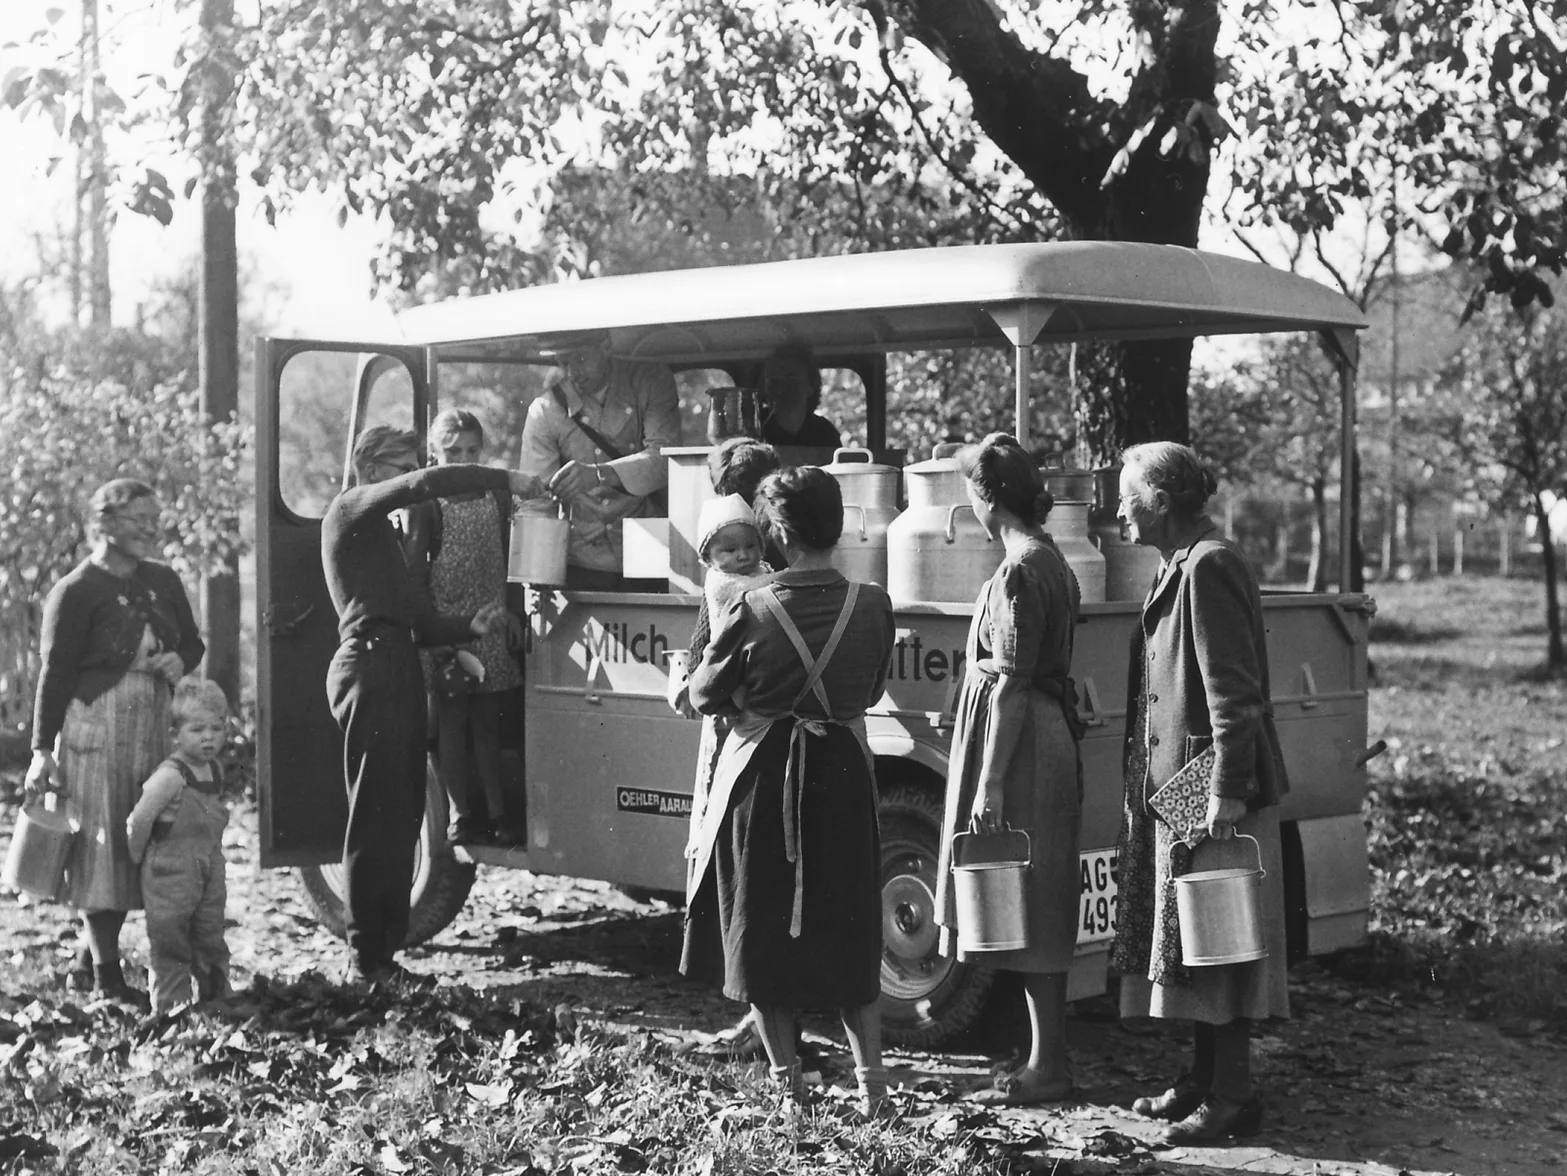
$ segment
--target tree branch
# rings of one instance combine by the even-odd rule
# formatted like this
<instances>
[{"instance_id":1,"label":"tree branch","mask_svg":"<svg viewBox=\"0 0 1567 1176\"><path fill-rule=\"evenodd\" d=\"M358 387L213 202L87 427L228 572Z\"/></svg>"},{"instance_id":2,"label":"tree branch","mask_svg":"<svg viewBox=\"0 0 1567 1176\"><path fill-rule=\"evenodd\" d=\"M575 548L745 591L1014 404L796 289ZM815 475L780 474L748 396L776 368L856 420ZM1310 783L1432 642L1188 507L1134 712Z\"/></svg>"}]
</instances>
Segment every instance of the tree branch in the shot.
<instances>
[{"instance_id":1,"label":"tree branch","mask_svg":"<svg viewBox=\"0 0 1567 1176\"><path fill-rule=\"evenodd\" d=\"M1003 27L997 8L988 0L861 0L879 24L889 19L945 62L970 93L976 123L1078 233L1095 236L1104 216L1105 197L1098 185L1116 149L1109 132L1117 108L1092 96L1086 77L1059 58L1031 50Z\"/></svg>"}]
</instances>

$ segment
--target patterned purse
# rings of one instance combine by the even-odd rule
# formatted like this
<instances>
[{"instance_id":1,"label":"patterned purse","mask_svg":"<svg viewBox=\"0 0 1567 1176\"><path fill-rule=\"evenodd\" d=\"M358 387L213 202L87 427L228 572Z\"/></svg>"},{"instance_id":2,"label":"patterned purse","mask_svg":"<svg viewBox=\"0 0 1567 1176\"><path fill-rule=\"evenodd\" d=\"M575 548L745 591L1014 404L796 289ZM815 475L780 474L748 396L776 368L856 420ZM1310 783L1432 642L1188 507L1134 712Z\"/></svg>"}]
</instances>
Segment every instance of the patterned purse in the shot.
<instances>
[{"instance_id":1,"label":"patterned purse","mask_svg":"<svg viewBox=\"0 0 1567 1176\"><path fill-rule=\"evenodd\" d=\"M1148 807L1189 846L1195 846L1206 834L1206 818L1210 795L1210 783L1216 759L1215 750L1211 747L1188 761L1168 782L1148 797Z\"/></svg>"}]
</instances>

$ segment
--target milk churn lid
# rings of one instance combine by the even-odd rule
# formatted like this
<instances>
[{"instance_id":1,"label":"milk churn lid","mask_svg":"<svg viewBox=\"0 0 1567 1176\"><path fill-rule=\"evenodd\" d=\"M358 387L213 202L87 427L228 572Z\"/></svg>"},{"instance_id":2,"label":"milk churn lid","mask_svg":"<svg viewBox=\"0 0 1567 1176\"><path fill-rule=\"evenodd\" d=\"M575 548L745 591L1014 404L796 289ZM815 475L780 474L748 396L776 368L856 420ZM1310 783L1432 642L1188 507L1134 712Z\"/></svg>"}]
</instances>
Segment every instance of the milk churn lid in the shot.
<instances>
[{"instance_id":1,"label":"milk churn lid","mask_svg":"<svg viewBox=\"0 0 1567 1176\"><path fill-rule=\"evenodd\" d=\"M955 471L957 467L955 456L963 447L962 443L944 442L933 446L932 457L924 461L913 463L905 468L905 473L925 474Z\"/></svg>"},{"instance_id":2,"label":"milk churn lid","mask_svg":"<svg viewBox=\"0 0 1567 1176\"><path fill-rule=\"evenodd\" d=\"M895 474L899 472L898 467L875 462L871 450L858 447L843 447L834 451L832 462L821 468L836 477L846 477Z\"/></svg>"}]
</instances>

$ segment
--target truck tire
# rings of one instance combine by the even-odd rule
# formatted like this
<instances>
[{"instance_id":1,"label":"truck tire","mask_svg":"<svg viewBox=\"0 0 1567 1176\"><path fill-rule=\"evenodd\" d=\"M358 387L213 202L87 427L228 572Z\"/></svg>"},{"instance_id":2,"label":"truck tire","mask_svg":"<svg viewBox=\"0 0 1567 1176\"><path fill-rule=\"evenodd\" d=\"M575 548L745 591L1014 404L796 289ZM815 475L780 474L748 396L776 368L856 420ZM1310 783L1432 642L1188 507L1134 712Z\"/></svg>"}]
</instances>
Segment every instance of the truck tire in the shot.
<instances>
[{"instance_id":1,"label":"truck tire","mask_svg":"<svg viewBox=\"0 0 1567 1176\"><path fill-rule=\"evenodd\" d=\"M939 955L935 897L942 811L940 791L903 783L885 788L880 801L883 913L882 1009L884 1038L896 1046L931 1047L955 1037L974 1021L986 1003L995 975L989 970Z\"/></svg>"},{"instance_id":2,"label":"truck tire","mask_svg":"<svg viewBox=\"0 0 1567 1176\"><path fill-rule=\"evenodd\" d=\"M425 812L415 853L409 926L402 947L412 947L431 939L447 927L463 907L476 876L476 865L458 861L446 837L448 810L446 798L432 768L428 770ZM320 923L337 937L346 939L345 880L341 863L302 867L297 871L303 890Z\"/></svg>"}]
</instances>

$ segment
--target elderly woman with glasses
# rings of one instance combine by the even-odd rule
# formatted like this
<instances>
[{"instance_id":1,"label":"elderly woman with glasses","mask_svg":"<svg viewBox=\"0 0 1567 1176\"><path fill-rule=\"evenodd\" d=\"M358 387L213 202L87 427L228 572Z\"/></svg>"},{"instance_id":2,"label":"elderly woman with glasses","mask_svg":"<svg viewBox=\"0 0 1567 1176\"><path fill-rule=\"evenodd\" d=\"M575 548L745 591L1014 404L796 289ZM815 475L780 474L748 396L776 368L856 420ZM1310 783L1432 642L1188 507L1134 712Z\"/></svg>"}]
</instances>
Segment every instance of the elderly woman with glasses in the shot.
<instances>
[{"instance_id":1,"label":"elderly woman with glasses","mask_svg":"<svg viewBox=\"0 0 1567 1176\"><path fill-rule=\"evenodd\" d=\"M322 555L328 588L339 618L340 646L331 663L326 686L333 714L344 733L345 781L350 805L344 853L350 979L373 986L415 979L394 960L407 930L418 831L424 812L426 718L425 687L415 644L457 644L505 623L503 606L494 603L469 616L437 615L415 586L390 514L415 503L472 492L509 489L514 496L531 497L544 492L539 476L461 463L420 469L417 435L387 426L374 426L363 431L351 453L355 483L335 498L322 522Z\"/></svg>"},{"instance_id":2,"label":"elderly woman with glasses","mask_svg":"<svg viewBox=\"0 0 1567 1176\"><path fill-rule=\"evenodd\" d=\"M151 558L161 548L160 506L150 486L132 479L115 479L97 488L88 507L89 555L52 588L45 602L32 739L33 757L24 783L29 794L62 787L77 810L82 826L68 859L62 899L81 911L85 941L72 972L72 984L123 1004L145 1007L146 995L125 983L118 940L127 912L142 907L138 870L127 847L126 821L143 782L170 751L169 710L173 684L197 665L205 652L183 584L172 568Z\"/></svg>"}]
</instances>

